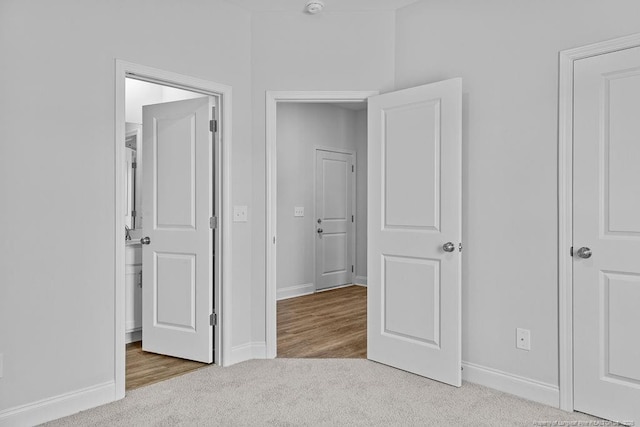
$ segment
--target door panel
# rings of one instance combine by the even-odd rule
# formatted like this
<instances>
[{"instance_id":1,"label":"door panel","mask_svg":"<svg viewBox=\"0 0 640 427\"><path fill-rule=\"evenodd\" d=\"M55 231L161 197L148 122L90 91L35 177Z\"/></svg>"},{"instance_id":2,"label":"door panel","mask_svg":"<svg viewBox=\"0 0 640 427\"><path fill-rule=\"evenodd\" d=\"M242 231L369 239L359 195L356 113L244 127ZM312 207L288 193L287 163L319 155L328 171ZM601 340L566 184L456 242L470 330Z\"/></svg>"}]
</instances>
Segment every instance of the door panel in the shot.
<instances>
[{"instance_id":1,"label":"door panel","mask_svg":"<svg viewBox=\"0 0 640 427\"><path fill-rule=\"evenodd\" d=\"M353 275L352 268L353 263L351 250L354 243L354 229L352 219L353 211L353 159L351 154L341 153L322 150L316 150L316 218L320 221L316 223L316 289L323 289L351 283Z\"/></svg>"},{"instance_id":2,"label":"door panel","mask_svg":"<svg viewBox=\"0 0 640 427\"><path fill-rule=\"evenodd\" d=\"M213 148L209 124L212 100L208 97L153 105L143 106L143 216L152 220L145 222L144 234L150 238L150 244L143 246L143 350L208 363L213 363L213 328L208 317L213 311L213 236L209 221L213 211Z\"/></svg>"},{"instance_id":3,"label":"door panel","mask_svg":"<svg viewBox=\"0 0 640 427\"><path fill-rule=\"evenodd\" d=\"M368 358L373 360L457 386L461 386L460 253L457 248L461 240L461 79L455 79L369 98L368 108L369 129L368 228ZM445 252L442 245L452 241L454 252Z\"/></svg>"},{"instance_id":4,"label":"door panel","mask_svg":"<svg viewBox=\"0 0 640 427\"><path fill-rule=\"evenodd\" d=\"M573 266L574 274L574 409L616 421L640 421L640 367L640 342L636 339L640 334L640 188L640 47L576 61L574 67L574 230L573 242L575 251ZM582 258L577 254L580 247L590 247L592 254L591 258Z\"/></svg>"}]
</instances>

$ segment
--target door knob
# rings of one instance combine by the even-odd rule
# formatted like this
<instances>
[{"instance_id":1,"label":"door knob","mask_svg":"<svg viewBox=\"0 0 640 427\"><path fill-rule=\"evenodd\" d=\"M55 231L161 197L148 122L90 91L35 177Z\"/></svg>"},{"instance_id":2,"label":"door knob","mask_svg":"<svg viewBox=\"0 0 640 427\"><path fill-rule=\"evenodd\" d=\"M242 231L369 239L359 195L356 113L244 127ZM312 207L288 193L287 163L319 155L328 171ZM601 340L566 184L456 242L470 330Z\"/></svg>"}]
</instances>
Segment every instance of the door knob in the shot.
<instances>
[{"instance_id":1,"label":"door knob","mask_svg":"<svg viewBox=\"0 0 640 427\"><path fill-rule=\"evenodd\" d=\"M322 219L318 218L317 221L318 224L321 224L322 223Z\"/></svg>"},{"instance_id":2,"label":"door knob","mask_svg":"<svg viewBox=\"0 0 640 427\"><path fill-rule=\"evenodd\" d=\"M149 245L150 243L150 238L148 237L144 237L140 239L140 243L144 245Z\"/></svg>"},{"instance_id":3,"label":"door knob","mask_svg":"<svg viewBox=\"0 0 640 427\"><path fill-rule=\"evenodd\" d=\"M581 247L577 252L578 257L585 259L587 259L591 257L592 256L592 252L590 248L586 247Z\"/></svg>"},{"instance_id":4,"label":"door knob","mask_svg":"<svg viewBox=\"0 0 640 427\"><path fill-rule=\"evenodd\" d=\"M322 228L318 228L317 231L318 234L322 234L323 233L323 229Z\"/></svg>"},{"instance_id":5,"label":"door knob","mask_svg":"<svg viewBox=\"0 0 640 427\"><path fill-rule=\"evenodd\" d=\"M443 247L442 247L445 252L452 252L455 250L455 246L454 243L450 242L448 242L444 244Z\"/></svg>"}]
</instances>

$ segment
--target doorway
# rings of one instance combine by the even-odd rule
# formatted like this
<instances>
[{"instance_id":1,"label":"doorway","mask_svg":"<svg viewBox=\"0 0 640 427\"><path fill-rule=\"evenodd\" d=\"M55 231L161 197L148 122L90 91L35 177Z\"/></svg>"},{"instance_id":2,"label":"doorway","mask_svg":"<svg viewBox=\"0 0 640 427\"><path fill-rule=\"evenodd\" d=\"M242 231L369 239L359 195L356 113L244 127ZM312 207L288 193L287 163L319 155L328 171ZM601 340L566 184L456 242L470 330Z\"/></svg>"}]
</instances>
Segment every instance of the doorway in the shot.
<instances>
[{"instance_id":1,"label":"doorway","mask_svg":"<svg viewBox=\"0 0 640 427\"><path fill-rule=\"evenodd\" d=\"M366 355L366 210L366 194L367 120L366 101L346 103L328 102L288 102L277 105L277 139L276 144L277 174L276 219L278 234L276 245L276 288L278 328L278 340L283 347L277 357L344 357L348 354ZM352 313L352 322L348 328L344 324L343 313ZM341 348L350 348L346 354Z\"/></svg>"},{"instance_id":2,"label":"doorway","mask_svg":"<svg viewBox=\"0 0 640 427\"><path fill-rule=\"evenodd\" d=\"M640 356L638 341L628 338L638 336L640 321L637 305L640 295L640 271L637 260L640 255L640 224L638 214L640 207L637 184L640 177L637 166L640 156L637 142L640 130L635 119L640 111L640 34L562 52L560 56L560 178L559 182L560 220L559 258L560 278L560 390L562 410L576 410L623 423L632 423L640 418L636 403L640 400L640 374L636 362Z\"/></svg>"},{"instance_id":3,"label":"doorway","mask_svg":"<svg viewBox=\"0 0 640 427\"><path fill-rule=\"evenodd\" d=\"M116 297L115 324L116 398L124 398L126 383L126 355L137 348L126 349L127 341L133 342L142 339L142 348L148 353L175 357L173 371L178 372L190 364L176 363L186 359L224 365L229 347L224 345L228 340L225 304L222 299L224 278L228 275L230 230L225 224L229 205L228 178L230 171L229 159L231 87L178 74L117 60L116 69L115 207ZM127 139L133 129L138 140L134 151L131 139L127 148Z\"/></svg>"}]
</instances>

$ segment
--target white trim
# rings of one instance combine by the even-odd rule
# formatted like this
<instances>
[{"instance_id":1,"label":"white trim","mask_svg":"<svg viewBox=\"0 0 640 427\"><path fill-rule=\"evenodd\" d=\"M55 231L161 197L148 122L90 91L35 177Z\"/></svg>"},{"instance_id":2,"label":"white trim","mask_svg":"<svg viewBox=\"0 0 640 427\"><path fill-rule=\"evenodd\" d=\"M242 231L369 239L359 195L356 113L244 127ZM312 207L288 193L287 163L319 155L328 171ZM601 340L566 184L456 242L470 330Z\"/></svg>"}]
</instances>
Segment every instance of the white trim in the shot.
<instances>
[{"instance_id":1,"label":"white trim","mask_svg":"<svg viewBox=\"0 0 640 427\"><path fill-rule=\"evenodd\" d=\"M72 415L81 411L105 404L113 401L114 396L116 389L114 381L109 381L104 383L81 389L1 411L0 412L0 426L20 426L37 425L60 418Z\"/></svg>"},{"instance_id":2,"label":"white trim","mask_svg":"<svg viewBox=\"0 0 640 427\"><path fill-rule=\"evenodd\" d=\"M265 243L266 247L266 281L265 300L266 358L275 358L277 353L276 297L276 249L274 240L277 234L277 217L276 213L277 201L276 185L277 181L276 144L276 121L277 103L286 102L301 102L330 103L357 102L365 101L371 96L377 95L379 91L267 91L265 96L266 124L266 235Z\"/></svg>"},{"instance_id":3,"label":"white trim","mask_svg":"<svg viewBox=\"0 0 640 427\"><path fill-rule=\"evenodd\" d=\"M366 287L367 285L367 276L356 276L354 284Z\"/></svg>"},{"instance_id":4,"label":"white trim","mask_svg":"<svg viewBox=\"0 0 640 427\"><path fill-rule=\"evenodd\" d=\"M125 396L125 247L122 231L124 227L124 219L120 214L122 210L122 198L119 191L122 187L125 129L125 78L130 77L198 92L216 97L219 102L220 127L218 136L222 155L215 169L218 175L216 180L221 187L218 192L216 203L220 208L218 223L221 233L217 234L214 244L217 248L222 247L215 261L216 278L214 278L215 310L218 315L218 324L215 328L215 363L225 367L230 356L231 344L231 249L231 221L227 224L227 218L232 218L231 207L231 175L232 119L232 88L226 85L116 59L115 64L115 136L114 140L115 160L115 228L114 232L115 246L115 301L114 324L115 360L114 367L115 389L115 401Z\"/></svg>"},{"instance_id":5,"label":"white trim","mask_svg":"<svg viewBox=\"0 0 640 427\"><path fill-rule=\"evenodd\" d=\"M125 332L125 344L129 344L134 342L138 342L142 340L142 330L139 326L138 328Z\"/></svg>"},{"instance_id":6,"label":"white trim","mask_svg":"<svg viewBox=\"0 0 640 427\"><path fill-rule=\"evenodd\" d=\"M558 239L559 323L559 396L560 408L567 411L573 411L573 288L572 259L568 253L573 241L572 229L573 171L573 81L574 62L578 60L640 46L640 34L632 35L572 49L561 51L559 55L559 108L558 127L558 217L559 235Z\"/></svg>"},{"instance_id":7,"label":"white trim","mask_svg":"<svg viewBox=\"0 0 640 427\"><path fill-rule=\"evenodd\" d=\"M231 349L231 353L228 362L225 366L229 366L249 360L256 359L266 359L266 342L250 342L236 346Z\"/></svg>"},{"instance_id":8,"label":"white trim","mask_svg":"<svg viewBox=\"0 0 640 427\"><path fill-rule=\"evenodd\" d=\"M315 291L315 287L314 283L308 283L304 284L296 285L283 288L277 289L277 300L281 300L293 298L305 295L313 294Z\"/></svg>"},{"instance_id":9,"label":"white trim","mask_svg":"<svg viewBox=\"0 0 640 427\"><path fill-rule=\"evenodd\" d=\"M462 375L463 380L481 385L537 402L557 408L559 400L559 390L558 386L508 373L495 369L467 362L462 362L463 369Z\"/></svg>"}]
</instances>

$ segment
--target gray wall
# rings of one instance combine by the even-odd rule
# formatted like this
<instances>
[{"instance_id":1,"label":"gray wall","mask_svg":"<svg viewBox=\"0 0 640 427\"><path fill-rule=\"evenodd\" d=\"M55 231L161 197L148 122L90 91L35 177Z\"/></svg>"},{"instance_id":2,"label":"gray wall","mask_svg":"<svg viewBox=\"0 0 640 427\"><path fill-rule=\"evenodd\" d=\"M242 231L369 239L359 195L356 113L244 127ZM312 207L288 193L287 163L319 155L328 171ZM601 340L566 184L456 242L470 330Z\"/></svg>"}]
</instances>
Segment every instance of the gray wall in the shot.
<instances>
[{"instance_id":1,"label":"gray wall","mask_svg":"<svg viewBox=\"0 0 640 427\"><path fill-rule=\"evenodd\" d=\"M115 221L114 152L115 58L219 82L233 86L233 154L232 199L234 204L251 204L251 167L250 76L251 21L248 13L225 2L213 0L173 1L85 1L75 0L45 1L1 0L0 5L0 51L2 59L0 86L0 200L0 331L0 353L4 353L4 374L0 381L0 410L114 381L114 225ZM234 345L250 342L251 260L251 238L249 224L233 224L233 334Z\"/></svg>"},{"instance_id":2,"label":"gray wall","mask_svg":"<svg viewBox=\"0 0 640 427\"><path fill-rule=\"evenodd\" d=\"M542 0L533 2L522 0L430 0L406 7L396 14L396 87L400 89L454 77L463 78L463 313L463 360L554 385L558 384L557 153L558 51L640 31L640 2L633 0L584 1L580 0ZM531 352L517 350L515 346L516 327L531 329Z\"/></svg>"},{"instance_id":3,"label":"gray wall","mask_svg":"<svg viewBox=\"0 0 640 427\"><path fill-rule=\"evenodd\" d=\"M357 168L366 163L366 121L358 120L362 112L348 109L330 104L290 103L280 103L277 108L277 229L278 235L276 281L278 290L294 286L314 283L315 252L316 236L315 197L315 175L316 147L326 147L356 151ZM361 201L356 207L358 228L363 228L360 222L364 222L364 228L366 232L366 180L356 178L357 201ZM366 239L356 235L356 259L366 259ZM305 208L305 217L294 217L294 206L301 206ZM362 134L365 134L364 146L362 142Z\"/></svg>"}]
</instances>

